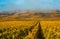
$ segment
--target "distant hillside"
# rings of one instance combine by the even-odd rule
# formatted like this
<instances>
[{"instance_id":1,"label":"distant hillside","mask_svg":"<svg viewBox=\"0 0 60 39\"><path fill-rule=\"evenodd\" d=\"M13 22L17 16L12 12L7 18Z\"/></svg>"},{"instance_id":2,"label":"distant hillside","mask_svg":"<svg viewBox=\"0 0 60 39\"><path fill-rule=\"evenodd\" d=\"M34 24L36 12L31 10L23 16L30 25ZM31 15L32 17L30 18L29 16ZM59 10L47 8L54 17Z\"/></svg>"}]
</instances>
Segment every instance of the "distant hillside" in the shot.
<instances>
[{"instance_id":1,"label":"distant hillside","mask_svg":"<svg viewBox=\"0 0 60 39\"><path fill-rule=\"evenodd\" d=\"M0 20L27 20L29 19L32 20L30 19L41 18L39 19L44 18L45 19L50 18L48 19L52 18L50 19L56 18L56 19L60 18L60 11L56 10L52 10L50 11L44 12L46 13L39 11L41 12L37 11L39 12L29 11L23 12L25 13L20 12L8 13L0 13Z\"/></svg>"}]
</instances>

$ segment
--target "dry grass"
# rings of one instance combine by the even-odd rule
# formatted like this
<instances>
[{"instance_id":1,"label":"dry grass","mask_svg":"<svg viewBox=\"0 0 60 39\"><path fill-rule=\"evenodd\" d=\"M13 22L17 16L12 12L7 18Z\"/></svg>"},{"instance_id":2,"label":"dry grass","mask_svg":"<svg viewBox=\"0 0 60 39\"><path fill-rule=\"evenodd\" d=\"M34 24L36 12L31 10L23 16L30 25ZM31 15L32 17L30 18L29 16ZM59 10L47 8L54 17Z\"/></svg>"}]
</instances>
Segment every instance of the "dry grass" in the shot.
<instances>
[{"instance_id":1,"label":"dry grass","mask_svg":"<svg viewBox=\"0 0 60 39\"><path fill-rule=\"evenodd\" d=\"M60 32L59 34L60 30L60 21L40 21L42 29L43 29L43 32L46 39L58 39L58 38L60 35L59 36ZM36 23L36 21L6 21L4 22L0 22L0 29L3 28L13 27L18 28L20 26L20 28L26 27L30 27L32 25ZM37 27L35 27L32 31L34 32ZM17 31L14 29L13 31L14 33L14 30ZM18 31L20 29L16 30Z\"/></svg>"},{"instance_id":2,"label":"dry grass","mask_svg":"<svg viewBox=\"0 0 60 39\"><path fill-rule=\"evenodd\" d=\"M58 35L60 34L56 34L60 32L60 21L41 21L42 28L45 36L46 38L47 39L58 39Z\"/></svg>"},{"instance_id":3,"label":"dry grass","mask_svg":"<svg viewBox=\"0 0 60 39\"><path fill-rule=\"evenodd\" d=\"M6 21L4 22L0 22L0 29L1 27L4 28L16 26L14 27L22 26L20 27L25 26L30 26L34 24L36 22L34 21Z\"/></svg>"}]
</instances>

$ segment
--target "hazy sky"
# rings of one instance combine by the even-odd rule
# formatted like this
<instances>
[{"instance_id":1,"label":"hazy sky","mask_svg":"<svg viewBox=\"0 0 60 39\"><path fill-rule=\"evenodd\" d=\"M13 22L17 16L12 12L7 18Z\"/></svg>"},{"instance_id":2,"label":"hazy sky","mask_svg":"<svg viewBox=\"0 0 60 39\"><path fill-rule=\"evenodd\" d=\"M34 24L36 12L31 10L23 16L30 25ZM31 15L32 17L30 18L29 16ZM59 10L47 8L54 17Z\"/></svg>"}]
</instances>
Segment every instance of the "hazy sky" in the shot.
<instances>
[{"instance_id":1,"label":"hazy sky","mask_svg":"<svg viewBox=\"0 0 60 39\"><path fill-rule=\"evenodd\" d=\"M60 0L0 0L0 12L6 11L10 11L23 10L28 10L26 9L35 10L39 10L37 9L44 10L60 10Z\"/></svg>"}]
</instances>

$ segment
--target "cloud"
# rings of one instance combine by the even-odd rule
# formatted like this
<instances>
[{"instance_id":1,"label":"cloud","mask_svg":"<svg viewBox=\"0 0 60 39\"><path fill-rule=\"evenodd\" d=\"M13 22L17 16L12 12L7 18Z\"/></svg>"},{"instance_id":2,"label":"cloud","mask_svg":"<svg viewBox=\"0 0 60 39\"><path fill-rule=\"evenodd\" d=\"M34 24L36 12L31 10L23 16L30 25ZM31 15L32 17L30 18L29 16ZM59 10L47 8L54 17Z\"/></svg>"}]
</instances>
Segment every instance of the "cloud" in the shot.
<instances>
[{"instance_id":1,"label":"cloud","mask_svg":"<svg viewBox=\"0 0 60 39\"><path fill-rule=\"evenodd\" d=\"M25 10L30 9L34 10L41 9L48 9L48 10L52 9L56 9L60 10L60 0L0 0L0 11L5 11L3 10L7 11L11 11L20 10Z\"/></svg>"}]
</instances>

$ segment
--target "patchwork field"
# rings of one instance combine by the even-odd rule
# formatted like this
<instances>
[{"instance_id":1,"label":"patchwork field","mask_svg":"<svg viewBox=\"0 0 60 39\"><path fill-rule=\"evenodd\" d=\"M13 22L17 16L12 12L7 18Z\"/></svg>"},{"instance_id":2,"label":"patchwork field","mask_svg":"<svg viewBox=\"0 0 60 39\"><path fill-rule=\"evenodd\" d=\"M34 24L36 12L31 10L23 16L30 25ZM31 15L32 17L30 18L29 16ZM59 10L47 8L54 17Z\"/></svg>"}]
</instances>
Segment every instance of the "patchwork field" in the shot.
<instances>
[{"instance_id":1,"label":"patchwork field","mask_svg":"<svg viewBox=\"0 0 60 39\"><path fill-rule=\"evenodd\" d=\"M39 26L42 28L43 32L41 33L43 33L45 38L48 39L60 39L60 21L3 21L5 22L0 22L0 39L34 39L34 37L35 35L36 37L36 33L38 29L38 25ZM35 39L39 39L37 38L35 38ZM39 24L40 22L40 26ZM38 33L37 32L37 34L38 34Z\"/></svg>"}]
</instances>

